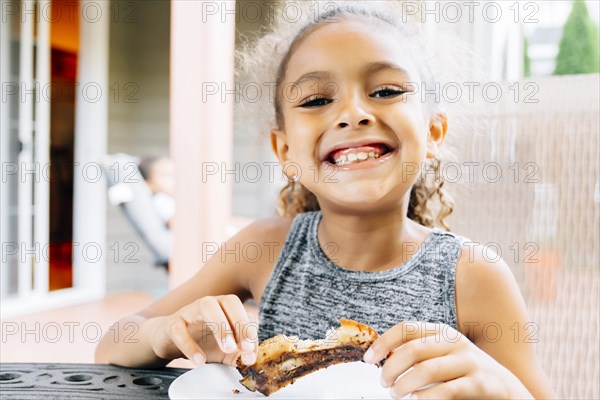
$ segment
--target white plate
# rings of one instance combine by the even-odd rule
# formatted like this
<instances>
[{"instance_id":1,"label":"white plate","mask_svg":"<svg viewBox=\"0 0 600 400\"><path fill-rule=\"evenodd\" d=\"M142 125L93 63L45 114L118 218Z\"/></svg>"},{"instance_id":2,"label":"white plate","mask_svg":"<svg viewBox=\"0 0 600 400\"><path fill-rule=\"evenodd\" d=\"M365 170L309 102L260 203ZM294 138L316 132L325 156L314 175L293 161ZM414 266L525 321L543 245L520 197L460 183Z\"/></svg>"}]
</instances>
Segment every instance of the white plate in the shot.
<instances>
[{"instance_id":1,"label":"white plate","mask_svg":"<svg viewBox=\"0 0 600 400\"><path fill-rule=\"evenodd\" d=\"M323 369L300 378L293 384L287 386L267 398L272 399L390 399L389 389L383 388L380 384L381 369L373 365L360 362L353 362L336 365ZM195 399L254 399L266 397L257 392L251 392L238 382L242 377L235 368L220 364L209 364L189 371L177 378L171 385L169 389L169 397L174 400ZM235 389L240 390L238 394L232 393Z\"/></svg>"}]
</instances>

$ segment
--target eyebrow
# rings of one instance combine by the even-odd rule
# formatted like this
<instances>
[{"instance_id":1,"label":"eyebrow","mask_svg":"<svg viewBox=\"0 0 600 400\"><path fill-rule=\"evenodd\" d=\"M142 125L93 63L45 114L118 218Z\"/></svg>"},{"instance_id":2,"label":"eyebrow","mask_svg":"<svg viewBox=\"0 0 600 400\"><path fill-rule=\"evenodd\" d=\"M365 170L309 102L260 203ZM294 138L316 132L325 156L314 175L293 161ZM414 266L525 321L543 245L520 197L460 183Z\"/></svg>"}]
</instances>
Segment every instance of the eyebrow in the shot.
<instances>
[{"instance_id":1,"label":"eyebrow","mask_svg":"<svg viewBox=\"0 0 600 400\"><path fill-rule=\"evenodd\" d=\"M371 74L379 72L383 70L390 69L398 72L408 77L410 75L407 70L395 64L388 62L374 62L366 65L363 73L367 74ZM299 79L292 83L292 85L299 85L307 81L314 80L327 80L332 78L333 74L328 71L314 71L303 74Z\"/></svg>"},{"instance_id":2,"label":"eyebrow","mask_svg":"<svg viewBox=\"0 0 600 400\"><path fill-rule=\"evenodd\" d=\"M388 62L374 62L368 64L365 68L365 73L375 73L379 72L383 70L390 69L398 72L407 76L411 76L406 69L395 64Z\"/></svg>"},{"instance_id":3,"label":"eyebrow","mask_svg":"<svg viewBox=\"0 0 600 400\"><path fill-rule=\"evenodd\" d=\"M292 83L292 85L299 85L307 81L314 80L324 80L331 79L333 75L333 74L327 71L313 71L302 75L299 79Z\"/></svg>"}]
</instances>

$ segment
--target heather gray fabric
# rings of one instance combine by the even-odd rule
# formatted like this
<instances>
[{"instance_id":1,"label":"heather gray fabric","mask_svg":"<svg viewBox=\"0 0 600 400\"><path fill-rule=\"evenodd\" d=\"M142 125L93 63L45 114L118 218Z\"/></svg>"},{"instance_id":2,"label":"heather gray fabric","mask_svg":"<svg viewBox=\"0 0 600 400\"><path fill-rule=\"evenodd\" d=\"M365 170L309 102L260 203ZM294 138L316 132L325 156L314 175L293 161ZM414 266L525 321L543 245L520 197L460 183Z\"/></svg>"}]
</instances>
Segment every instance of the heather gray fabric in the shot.
<instances>
[{"instance_id":1,"label":"heather gray fabric","mask_svg":"<svg viewBox=\"0 0 600 400\"><path fill-rule=\"evenodd\" d=\"M259 305L259 341L264 340L280 333L299 337L303 339L323 338L328 328L338 326L337 319L348 318L370 325L381 334L401 321L418 321L447 324L457 330L455 295L455 269L462 242L468 239L435 228L425 241L407 262L390 270L379 272L354 271L342 268L331 261L322 250L317 239L317 228L322 216L320 211L297 214L292 224L281 253L267 284Z\"/></svg>"}]
</instances>

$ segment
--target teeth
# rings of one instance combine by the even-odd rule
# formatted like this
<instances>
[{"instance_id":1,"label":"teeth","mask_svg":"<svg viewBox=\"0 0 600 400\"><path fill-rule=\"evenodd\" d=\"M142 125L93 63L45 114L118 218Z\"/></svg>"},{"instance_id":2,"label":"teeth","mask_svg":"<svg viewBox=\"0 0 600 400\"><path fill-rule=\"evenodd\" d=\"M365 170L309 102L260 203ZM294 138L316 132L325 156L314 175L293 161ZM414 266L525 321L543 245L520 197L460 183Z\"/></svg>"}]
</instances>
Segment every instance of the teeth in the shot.
<instances>
[{"instance_id":1,"label":"teeth","mask_svg":"<svg viewBox=\"0 0 600 400\"><path fill-rule=\"evenodd\" d=\"M346 155L342 155L334 160L336 165L346 165L363 161L370 159L375 159L379 158L379 155L372 152L367 153L365 152L360 152L358 153L349 153Z\"/></svg>"}]
</instances>

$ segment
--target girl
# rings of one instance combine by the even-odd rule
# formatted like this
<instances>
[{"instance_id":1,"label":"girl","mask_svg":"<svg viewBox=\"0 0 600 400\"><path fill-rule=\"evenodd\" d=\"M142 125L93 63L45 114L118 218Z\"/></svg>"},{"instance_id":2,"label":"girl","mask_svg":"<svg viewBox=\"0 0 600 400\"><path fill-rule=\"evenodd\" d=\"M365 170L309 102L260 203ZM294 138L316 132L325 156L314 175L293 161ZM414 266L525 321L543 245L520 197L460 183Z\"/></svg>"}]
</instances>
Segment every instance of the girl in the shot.
<instances>
[{"instance_id":1,"label":"girl","mask_svg":"<svg viewBox=\"0 0 600 400\"><path fill-rule=\"evenodd\" d=\"M275 125L271 130L271 144L290 182L281 192L282 217L257 221L232 238L224 248L243 248L248 244L261 246L260 259L252 263L234 262L237 257L220 249L192 279L139 313L120 321L123 331L127 322L140 324L135 342L117 341L107 334L97 347L96 361L131 366L161 366L178 357L186 357L197 363L216 362L233 365L239 356L245 364L255 363L258 342L280 333L318 339L341 318L349 318L373 326L382 334L365 355L365 362L376 363L389 355L382 369L381 383L397 398L410 394L417 398L545 398L554 396L534 355L533 345L514 338L514 325L523 329L528 318L519 290L505 262L486 262L479 247L468 246L465 239L432 226L436 220L443 226L453 206L443 193L441 181L424 179L423 170L439 168L435 160L447 134L447 115L434 103L423 103L414 93L416 83L432 82L430 65L421 55L422 46L387 12L344 4L301 27L287 43L276 74ZM279 43L277 30L259 41L249 59L257 60L266 45ZM259 325L253 323L242 302L252 298L259 304ZM429 203L435 194L441 200L435 215Z\"/></svg>"}]
</instances>

